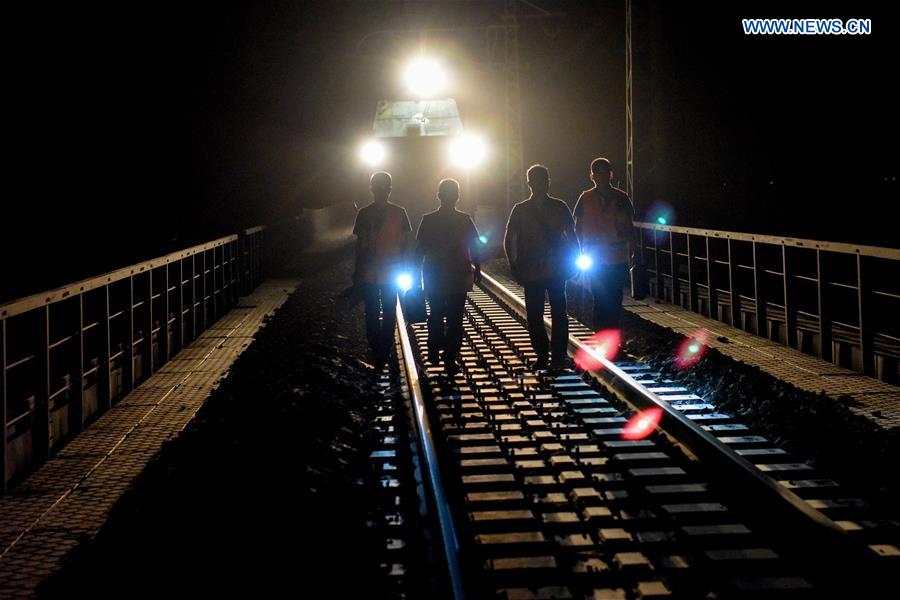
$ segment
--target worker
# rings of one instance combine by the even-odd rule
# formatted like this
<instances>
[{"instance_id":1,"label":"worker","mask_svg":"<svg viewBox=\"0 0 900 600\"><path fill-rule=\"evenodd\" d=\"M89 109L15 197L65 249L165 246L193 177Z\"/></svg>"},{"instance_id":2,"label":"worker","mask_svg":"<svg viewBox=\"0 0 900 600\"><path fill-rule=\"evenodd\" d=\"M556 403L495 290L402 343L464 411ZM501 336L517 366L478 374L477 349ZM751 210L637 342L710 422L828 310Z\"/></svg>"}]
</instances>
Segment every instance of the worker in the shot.
<instances>
[{"instance_id":1,"label":"worker","mask_svg":"<svg viewBox=\"0 0 900 600\"><path fill-rule=\"evenodd\" d=\"M620 329L623 290L629 267L633 263L635 243L633 222L634 212L633 204L627 193L610 185L613 174L610 161L601 157L591 161L590 176L594 186L581 194L575 207L576 232L581 243L584 253L591 257L594 265L589 276L593 302L592 318L594 330Z\"/></svg>"},{"instance_id":2,"label":"worker","mask_svg":"<svg viewBox=\"0 0 900 600\"><path fill-rule=\"evenodd\" d=\"M512 275L524 288L528 329L536 360L531 366L535 371L549 368L556 369L567 367L568 322L566 300L566 280L575 274L573 270L578 253L578 247L572 216L565 202L549 195L550 183L549 171L544 165L535 164L527 170L527 180L532 196L513 207L506 228L504 247ZM552 324L549 342L544 324L545 295L549 298Z\"/></svg>"},{"instance_id":3,"label":"worker","mask_svg":"<svg viewBox=\"0 0 900 600\"><path fill-rule=\"evenodd\" d=\"M428 361L433 365L443 362L445 372L452 377L461 369L458 361L463 338L463 318L467 292L472 290L474 283L480 283L481 275L479 234L470 215L455 209L460 196L459 183L453 179L443 179L439 184L437 194L440 205L438 209L423 216L417 234L417 257L422 265L422 278L425 292L430 308L427 322L428 340Z\"/></svg>"},{"instance_id":4,"label":"worker","mask_svg":"<svg viewBox=\"0 0 900 600\"><path fill-rule=\"evenodd\" d=\"M397 280L400 275L409 271L409 253L411 226L405 209L388 201L392 188L392 179L389 173L380 170L371 176L370 186L373 202L357 211L353 234L357 236L355 252L354 286L361 289L365 308L365 328L375 369L380 372L392 358L392 366L396 366L393 340L396 323L396 307L399 288Z\"/></svg>"}]
</instances>

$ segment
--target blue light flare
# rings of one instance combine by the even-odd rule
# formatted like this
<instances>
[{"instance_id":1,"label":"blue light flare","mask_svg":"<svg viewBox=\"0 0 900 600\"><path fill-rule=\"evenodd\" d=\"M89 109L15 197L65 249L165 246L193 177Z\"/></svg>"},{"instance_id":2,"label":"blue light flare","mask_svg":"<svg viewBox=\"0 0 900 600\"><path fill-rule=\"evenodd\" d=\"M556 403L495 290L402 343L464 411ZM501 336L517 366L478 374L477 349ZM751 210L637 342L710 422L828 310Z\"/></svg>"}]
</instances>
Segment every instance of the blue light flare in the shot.
<instances>
[{"instance_id":1,"label":"blue light flare","mask_svg":"<svg viewBox=\"0 0 900 600\"><path fill-rule=\"evenodd\" d=\"M402 292L405 292L412 288L413 284L413 279L411 274L405 272L398 275L396 279L396 283Z\"/></svg>"},{"instance_id":2,"label":"blue light flare","mask_svg":"<svg viewBox=\"0 0 900 600\"><path fill-rule=\"evenodd\" d=\"M580 254L576 260L576 266L582 271L586 271L591 269L593 265L593 260L590 255L584 254Z\"/></svg>"}]
</instances>

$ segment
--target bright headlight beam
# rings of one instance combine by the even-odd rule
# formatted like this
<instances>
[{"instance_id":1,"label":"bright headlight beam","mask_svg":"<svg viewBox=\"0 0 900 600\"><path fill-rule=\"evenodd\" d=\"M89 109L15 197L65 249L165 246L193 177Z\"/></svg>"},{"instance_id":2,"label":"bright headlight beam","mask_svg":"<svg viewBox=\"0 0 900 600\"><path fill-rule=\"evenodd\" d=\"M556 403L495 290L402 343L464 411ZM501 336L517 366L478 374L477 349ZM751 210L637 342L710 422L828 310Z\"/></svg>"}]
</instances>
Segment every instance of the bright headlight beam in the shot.
<instances>
[{"instance_id":1,"label":"bright headlight beam","mask_svg":"<svg viewBox=\"0 0 900 600\"><path fill-rule=\"evenodd\" d=\"M451 161L457 166L467 169L470 169L479 165L483 162L487 153L485 142L481 137L474 134L462 134L451 141L449 149Z\"/></svg>"},{"instance_id":2,"label":"bright headlight beam","mask_svg":"<svg viewBox=\"0 0 900 600\"><path fill-rule=\"evenodd\" d=\"M386 150L383 144L375 140L371 140L364 143L360 148L359 156L364 163L372 168L383 163L386 157Z\"/></svg>"},{"instance_id":3,"label":"bright headlight beam","mask_svg":"<svg viewBox=\"0 0 900 600\"><path fill-rule=\"evenodd\" d=\"M409 91L417 98L433 98L440 94L446 89L448 77L446 72L440 63L430 57L419 57L412 60L406 67L404 74L404 81Z\"/></svg>"}]
</instances>

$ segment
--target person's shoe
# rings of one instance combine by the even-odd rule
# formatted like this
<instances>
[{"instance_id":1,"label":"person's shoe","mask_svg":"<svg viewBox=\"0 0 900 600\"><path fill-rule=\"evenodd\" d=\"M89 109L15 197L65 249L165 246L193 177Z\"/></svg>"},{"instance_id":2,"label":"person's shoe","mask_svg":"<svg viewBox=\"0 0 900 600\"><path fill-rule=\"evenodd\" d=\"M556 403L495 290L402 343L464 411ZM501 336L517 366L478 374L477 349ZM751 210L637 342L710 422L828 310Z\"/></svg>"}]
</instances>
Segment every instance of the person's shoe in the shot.
<instances>
[{"instance_id":1,"label":"person's shoe","mask_svg":"<svg viewBox=\"0 0 900 600\"><path fill-rule=\"evenodd\" d=\"M546 370L548 366L548 359L545 357L539 357L530 365L531 371L536 372Z\"/></svg>"},{"instance_id":2,"label":"person's shoe","mask_svg":"<svg viewBox=\"0 0 900 600\"><path fill-rule=\"evenodd\" d=\"M377 374L383 372L389 361L390 353L379 351L372 351L371 355L372 359L372 363Z\"/></svg>"},{"instance_id":3,"label":"person's shoe","mask_svg":"<svg viewBox=\"0 0 900 600\"><path fill-rule=\"evenodd\" d=\"M450 360L444 359L444 370L448 376L452 377L459 373L461 368L460 364L458 363L456 359Z\"/></svg>"},{"instance_id":4,"label":"person's shoe","mask_svg":"<svg viewBox=\"0 0 900 600\"><path fill-rule=\"evenodd\" d=\"M555 358L549 362L548 370L556 372L564 371L571 368L571 361L566 357L564 358Z\"/></svg>"},{"instance_id":5,"label":"person's shoe","mask_svg":"<svg viewBox=\"0 0 900 600\"><path fill-rule=\"evenodd\" d=\"M367 362L372 365L373 365L376 370L378 369L380 361L380 357L378 353L371 349L367 351L366 356Z\"/></svg>"}]
</instances>

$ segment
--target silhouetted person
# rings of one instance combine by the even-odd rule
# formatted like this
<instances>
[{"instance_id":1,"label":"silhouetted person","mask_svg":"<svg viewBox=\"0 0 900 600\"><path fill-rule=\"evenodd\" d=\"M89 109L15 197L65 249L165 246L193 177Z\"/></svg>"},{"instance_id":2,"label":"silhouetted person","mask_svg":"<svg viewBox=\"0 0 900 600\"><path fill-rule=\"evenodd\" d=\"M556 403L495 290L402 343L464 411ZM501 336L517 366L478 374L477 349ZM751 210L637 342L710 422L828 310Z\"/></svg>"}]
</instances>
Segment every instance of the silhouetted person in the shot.
<instances>
[{"instance_id":1,"label":"silhouetted person","mask_svg":"<svg viewBox=\"0 0 900 600\"><path fill-rule=\"evenodd\" d=\"M453 375L459 371L458 359L463 337L463 320L466 295L473 287L473 282L480 282L480 245L478 232L470 216L454 208L459 198L459 183L452 179L443 179L438 188L439 209L424 215L417 233L418 248L417 256L424 261L422 269L424 288L430 307L428 319L428 359L433 365L442 359L446 373Z\"/></svg>"},{"instance_id":2,"label":"silhouetted person","mask_svg":"<svg viewBox=\"0 0 900 600\"><path fill-rule=\"evenodd\" d=\"M411 227L405 209L388 201L392 187L391 175L385 172L376 172L371 177L370 188L374 201L358 211L353 233L357 236L354 279L354 284L361 288L365 306L366 333L372 354L372 359L377 370L381 370L391 357L396 321L396 304L399 287L396 279L408 266L407 252Z\"/></svg>"},{"instance_id":3,"label":"silhouetted person","mask_svg":"<svg viewBox=\"0 0 900 600\"><path fill-rule=\"evenodd\" d=\"M624 286L634 250L633 205L626 192L612 186L610 181L613 174L609 160L605 158L597 158L591 163L590 175L595 187L582 192L575 207L576 231L584 252L593 258L593 268L589 278L593 299L593 326L595 330L620 328L621 310Z\"/></svg>"},{"instance_id":4,"label":"silhouetted person","mask_svg":"<svg viewBox=\"0 0 900 600\"><path fill-rule=\"evenodd\" d=\"M576 245L572 215L564 202L548 195L550 180L548 169L540 164L528 168L527 177L532 196L513 207L506 229L504 246L513 276L524 287L529 336L538 358L532 367L536 370L548 368L548 354L552 354L552 368L567 365L566 354L568 338L568 326L566 302L566 280L571 274L573 256L567 256L566 249ZM552 323L552 340L549 344L543 320L545 294L549 297Z\"/></svg>"}]
</instances>

